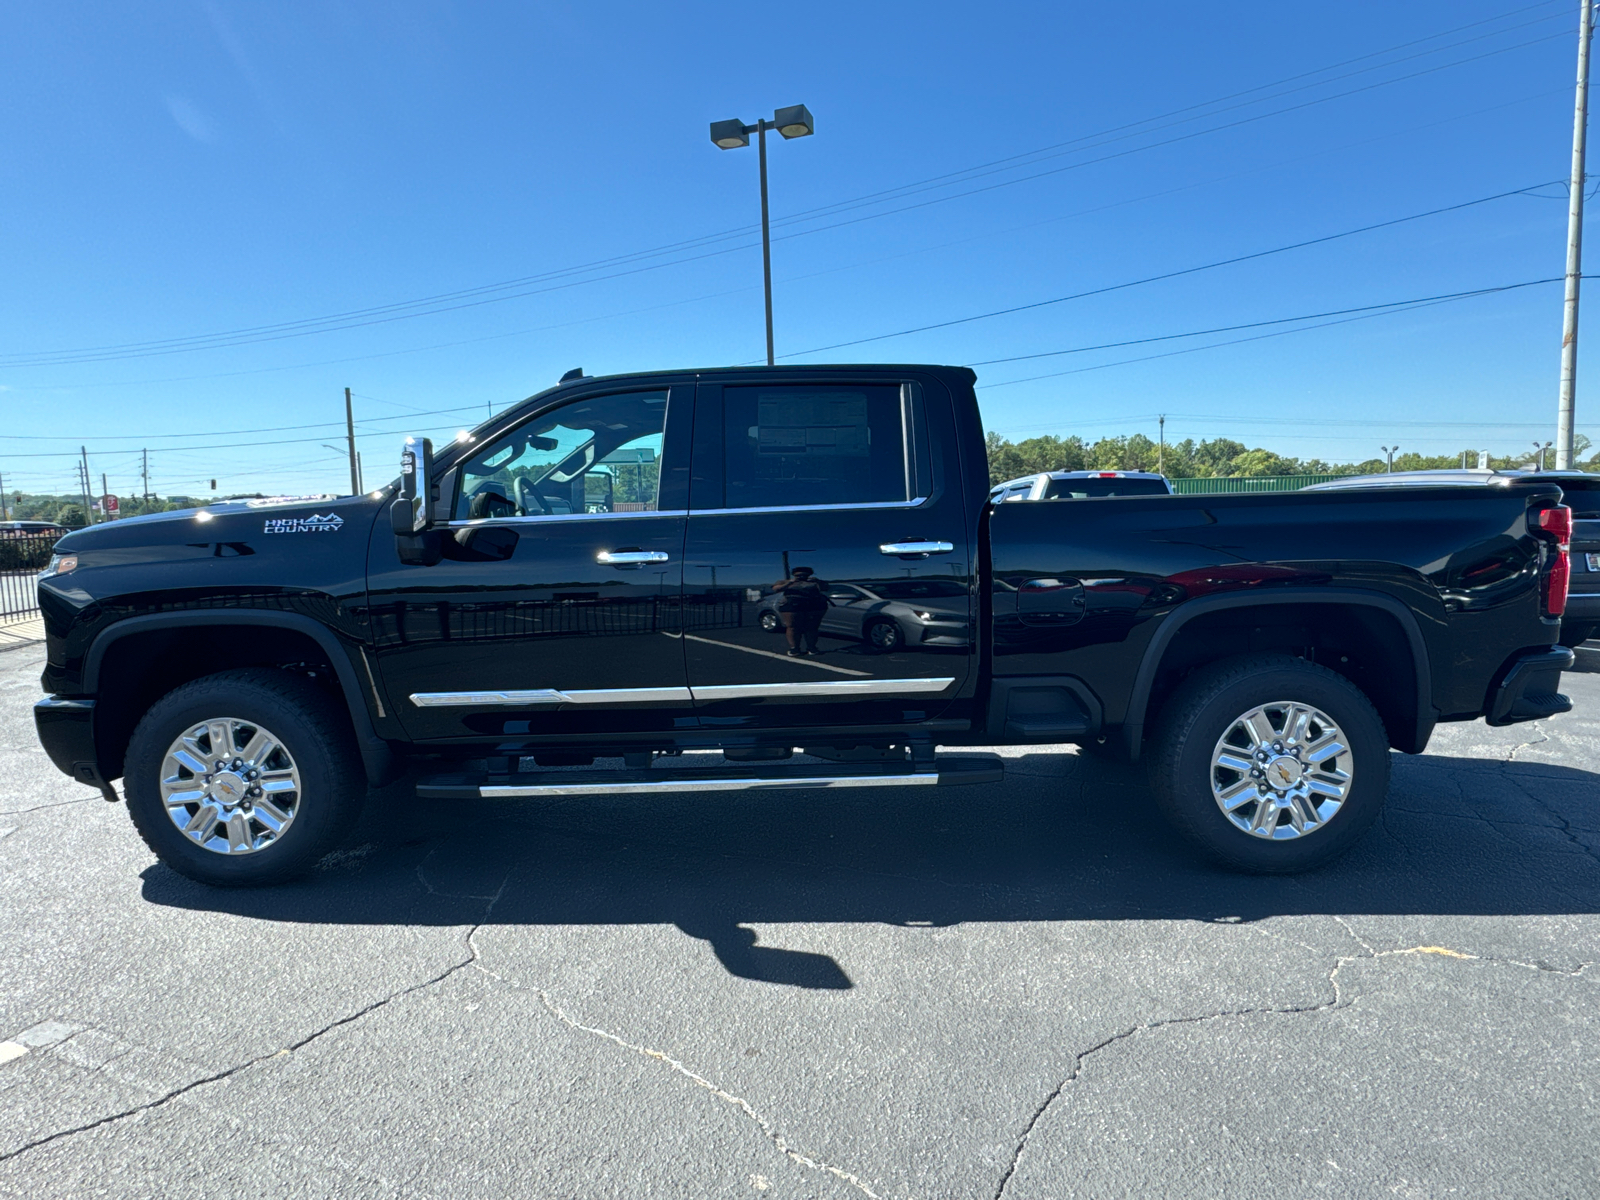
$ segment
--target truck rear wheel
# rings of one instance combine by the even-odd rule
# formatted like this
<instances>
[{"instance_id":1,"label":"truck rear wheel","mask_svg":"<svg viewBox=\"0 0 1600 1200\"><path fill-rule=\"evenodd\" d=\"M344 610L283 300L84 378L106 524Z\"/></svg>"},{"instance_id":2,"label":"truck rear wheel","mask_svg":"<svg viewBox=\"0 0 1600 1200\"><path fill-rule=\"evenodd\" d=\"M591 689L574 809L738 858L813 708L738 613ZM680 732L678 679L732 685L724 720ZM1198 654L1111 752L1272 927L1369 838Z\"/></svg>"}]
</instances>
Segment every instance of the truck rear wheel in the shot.
<instances>
[{"instance_id":1,"label":"truck rear wheel","mask_svg":"<svg viewBox=\"0 0 1600 1200\"><path fill-rule=\"evenodd\" d=\"M310 681L279 670L249 669L218 673L180 686L157 702L141 720L130 741L125 764L125 794L130 815L146 844L170 868L196 881L215 886L256 886L280 883L306 871L343 838L359 812L365 787L344 713Z\"/></svg>"},{"instance_id":2,"label":"truck rear wheel","mask_svg":"<svg viewBox=\"0 0 1600 1200\"><path fill-rule=\"evenodd\" d=\"M1151 759L1151 778L1163 812L1180 832L1227 866L1254 873L1291 873L1316 868L1340 856L1364 834L1379 814L1389 785L1389 746L1383 723L1367 697L1342 675L1303 660L1276 653L1235 660L1198 672L1176 693L1163 718Z\"/></svg>"}]
</instances>

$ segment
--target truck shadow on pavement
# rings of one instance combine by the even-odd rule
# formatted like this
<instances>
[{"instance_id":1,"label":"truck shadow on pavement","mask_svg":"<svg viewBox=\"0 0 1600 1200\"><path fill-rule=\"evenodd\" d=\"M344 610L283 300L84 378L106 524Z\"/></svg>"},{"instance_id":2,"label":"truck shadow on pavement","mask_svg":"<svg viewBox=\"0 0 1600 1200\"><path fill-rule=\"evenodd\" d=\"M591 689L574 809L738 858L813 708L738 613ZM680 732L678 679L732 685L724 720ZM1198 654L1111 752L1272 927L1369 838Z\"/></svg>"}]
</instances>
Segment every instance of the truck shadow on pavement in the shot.
<instances>
[{"instance_id":1,"label":"truck shadow on pavement","mask_svg":"<svg viewBox=\"0 0 1600 1200\"><path fill-rule=\"evenodd\" d=\"M733 976L807 988L850 988L851 982L832 957L759 945L754 924L868 922L930 927L975 922L1174 919L1234 922L1297 914L1568 914L1600 911L1600 775L1561 766L1469 758L1394 755L1394 782L1383 819L1351 853L1325 869L1298 877L1246 877L1212 866L1167 829L1136 770L1070 753L1033 753L1009 760L1007 782L993 787L569 798L503 802L420 802L403 783L372 795L354 837L304 881L273 889L234 891L203 888L156 864L143 873L143 897L153 904L274 921L349 924L581 926L666 923L707 942Z\"/></svg>"}]
</instances>

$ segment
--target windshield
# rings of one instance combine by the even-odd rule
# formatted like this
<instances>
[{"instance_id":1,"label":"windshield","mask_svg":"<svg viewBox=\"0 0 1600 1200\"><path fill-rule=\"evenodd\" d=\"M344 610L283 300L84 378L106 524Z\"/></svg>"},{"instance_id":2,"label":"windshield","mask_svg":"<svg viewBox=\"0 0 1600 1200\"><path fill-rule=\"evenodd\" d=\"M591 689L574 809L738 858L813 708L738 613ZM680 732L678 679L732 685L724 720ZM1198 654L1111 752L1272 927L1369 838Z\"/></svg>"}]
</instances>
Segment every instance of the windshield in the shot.
<instances>
[{"instance_id":1,"label":"windshield","mask_svg":"<svg viewBox=\"0 0 1600 1200\"><path fill-rule=\"evenodd\" d=\"M1144 495L1169 495L1169 488L1163 480L1132 478L1078 478L1062 480L1052 480L1044 498L1049 499Z\"/></svg>"}]
</instances>

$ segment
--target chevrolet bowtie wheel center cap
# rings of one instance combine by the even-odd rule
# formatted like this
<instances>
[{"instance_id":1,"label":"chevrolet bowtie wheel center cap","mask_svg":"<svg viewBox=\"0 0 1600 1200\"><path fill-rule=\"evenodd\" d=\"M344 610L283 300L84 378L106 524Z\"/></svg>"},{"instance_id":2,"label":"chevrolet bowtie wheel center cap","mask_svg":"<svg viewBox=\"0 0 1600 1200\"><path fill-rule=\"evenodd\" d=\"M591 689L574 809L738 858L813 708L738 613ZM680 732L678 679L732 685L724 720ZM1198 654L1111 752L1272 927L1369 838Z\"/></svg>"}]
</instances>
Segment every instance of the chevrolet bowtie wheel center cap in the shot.
<instances>
[{"instance_id":1,"label":"chevrolet bowtie wheel center cap","mask_svg":"<svg viewBox=\"0 0 1600 1200\"><path fill-rule=\"evenodd\" d=\"M1299 784L1303 774L1303 767L1297 759L1289 756L1282 756L1272 760L1267 766L1264 773L1269 784L1276 789L1281 791L1290 789Z\"/></svg>"}]
</instances>

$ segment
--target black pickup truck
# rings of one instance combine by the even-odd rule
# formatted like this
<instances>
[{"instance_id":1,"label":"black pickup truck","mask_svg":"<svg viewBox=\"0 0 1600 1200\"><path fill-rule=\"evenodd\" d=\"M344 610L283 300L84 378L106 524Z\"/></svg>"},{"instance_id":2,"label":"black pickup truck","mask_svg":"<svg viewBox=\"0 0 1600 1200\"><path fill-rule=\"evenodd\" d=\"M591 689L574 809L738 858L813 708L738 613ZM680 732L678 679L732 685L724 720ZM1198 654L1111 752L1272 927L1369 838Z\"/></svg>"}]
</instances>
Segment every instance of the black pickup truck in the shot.
<instances>
[{"instance_id":1,"label":"black pickup truck","mask_svg":"<svg viewBox=\"0 0 1600 1200\"><path fill-rule=\"evenodd\" d=\"M1479 490L1118 497L992 506L973 373L961 367L877 366L706 370L564 380L441 448L409 441L400 480L370 495L238 502L99 525L64 537L39 589L49 642L37 731L56 765L115 800L118 778L139 833L174 870L215 885L272 883L310 867L344 835L369 789L411 771L420 794L449 799L721 789L986 784L1001 778L1000 756L949 748L1071 743L1147 764L1162 809L1200 847L1241 870L1304 870L1340 854L1374 821L1388 789L1390 749L1420 753L1438 721L1526 722L1570 709L1558 686L1573 651L1555 645L1568 577L1570 514L1558 485L1533 477ZM855 605L849 622L823 619L837 605Z\"/></svg>"}]
</instances>

